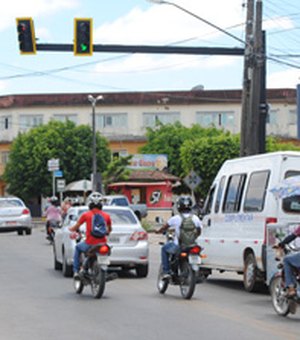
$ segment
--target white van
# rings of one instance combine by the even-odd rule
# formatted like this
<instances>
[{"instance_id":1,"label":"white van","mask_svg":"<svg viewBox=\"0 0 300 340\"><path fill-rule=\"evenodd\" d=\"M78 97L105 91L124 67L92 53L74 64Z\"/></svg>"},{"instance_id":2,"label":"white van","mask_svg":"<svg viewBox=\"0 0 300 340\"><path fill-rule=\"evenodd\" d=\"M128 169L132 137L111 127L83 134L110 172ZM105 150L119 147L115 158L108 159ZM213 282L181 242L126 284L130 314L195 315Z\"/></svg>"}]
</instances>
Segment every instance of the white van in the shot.
<instances>
[{"instance_id":1,"label":"white van","mask_svg":"<svg viewBox=\"0 0 300 340\"><path fill-rule=\"evenodd\" d=\"M202 272L207 277L212 270L227 271L234 271L244 276L244 286L247 291L255 291L261 284L266 282L266 227L268 223L300 223L300 195L283 199L276 199L270 190L283 179L291 176L300 175L300 152L277 152L251 156L225 161L214 180L207 197L204 208L203 225L203 230L198 242L204 247L207 258L203 260Z\"/></svg>"}]
</instances>

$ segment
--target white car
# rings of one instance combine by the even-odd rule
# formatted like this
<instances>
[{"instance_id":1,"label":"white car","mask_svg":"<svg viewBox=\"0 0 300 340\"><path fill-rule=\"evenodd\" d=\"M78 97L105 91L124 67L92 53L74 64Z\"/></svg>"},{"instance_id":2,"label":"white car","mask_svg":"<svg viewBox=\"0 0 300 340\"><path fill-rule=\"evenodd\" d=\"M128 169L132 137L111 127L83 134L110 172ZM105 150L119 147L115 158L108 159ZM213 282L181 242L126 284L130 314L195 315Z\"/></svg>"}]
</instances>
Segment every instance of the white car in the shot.
<instances>
[{"instance_id":1,"label":"white car","mask_svg":"<svg viewBox=\"0 0 300 340\"><path fill-rule=\"evenodd\" d=\"M112 247L111 254L109 258L110 262L110 267L118 267L122 269L135 269L138 277L142 278L148 276L149 256L149 247L148 234L142 227L139 221L132 210L126 207L110 206L104 206L102 210L110 215L112 222L112 231L108 239L108 244ZM62 270L64 277L70 277L73 275L73 258L76 241L71 239L68 227L75 224L81 214L89 209L87 206L76 206L69 209L63 224L60 228L56 229L53 246L54 264L55 270ZM85 231L85 225L81 225L80 229Z\"/></svg>"},{"instance_id":2,"label":"white car","mask_svg":"<svg viewBox=\"0 0 300 340\"><path fill-rule=\"evenodd\" d=\"M30 235L32 232L32 219L31 212L21 199L16 197L0 197L0 232L5 231L3 232L8 232L17 231L18 235L22 235L25 231L26 235Z\"/></svg>"}]
</instances>

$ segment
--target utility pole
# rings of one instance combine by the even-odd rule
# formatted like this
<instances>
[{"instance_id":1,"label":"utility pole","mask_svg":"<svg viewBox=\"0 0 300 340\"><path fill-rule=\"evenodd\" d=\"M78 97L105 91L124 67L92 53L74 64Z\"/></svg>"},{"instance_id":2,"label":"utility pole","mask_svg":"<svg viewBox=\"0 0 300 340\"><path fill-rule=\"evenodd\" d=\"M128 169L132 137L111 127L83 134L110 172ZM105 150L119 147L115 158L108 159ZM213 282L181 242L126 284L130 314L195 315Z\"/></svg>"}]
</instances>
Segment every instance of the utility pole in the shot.
<instances>
[{"instance_id":1,"label":"utility pole","mask_svg":"<svg viewBox=\"0 0 300 340\"><path fill-rule=\"evenodd\" d=\"M253 50L253 41L254 9L254 0L248 0L246 5L247 9L246 22L246 44L244 54L244 61L243 84L242 100L241 121L240 144L240 156L245 156L250 153L248 151L249 131L248 127L249 115L250 89L250 68L252 60Z\"/></svg>"},{"instance_id":2,"label":"utility pole","mask_svg":"<svg viewBox=\"0 0 300 340\"><path fill-rule=\"evenodd\" d=\"M264 131L261 126L263 122L260 116L261 110L262 87L266 84L261 82L265 79L263 79L263 74L265 59L263 48L262 27L262 0L257 0L254 7L254 0L248 0L247 9L246 44L244 67L244 76L242 102L241 129L241 137L240 156L246 156L256 154L263 152L264 148L262 146L262 137L261 135Z\"/></svg>"},{"instance_id":3,"label":"utility pole","mask_svg":"<svg viewBox=\"0 0 300 340\"><path fill-rule=\"evenodd\" d=\"M260 131L261 133L260 124L261 121L260 116L260 109L261 83L263 62L262 43L262 0L257 0L256 3L255 29L254 34L253 57L253 63L251 80L250 91L249 116L250 116L248 128L249 128L249 155L258 154L260 147L259 143L260 139Z\"/></svg>"}]
</instances>

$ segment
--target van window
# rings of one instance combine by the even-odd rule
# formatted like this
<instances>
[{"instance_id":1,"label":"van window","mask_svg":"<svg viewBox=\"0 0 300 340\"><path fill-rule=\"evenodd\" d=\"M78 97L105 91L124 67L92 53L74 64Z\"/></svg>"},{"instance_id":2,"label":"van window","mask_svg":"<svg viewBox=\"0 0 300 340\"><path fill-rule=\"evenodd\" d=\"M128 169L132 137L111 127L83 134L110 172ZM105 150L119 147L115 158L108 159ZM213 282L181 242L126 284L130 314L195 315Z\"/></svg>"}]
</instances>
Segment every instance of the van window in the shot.
<instances>
[{"instance_id":1,"label":"van window","mask_svg":"<svg viewBox=\"0 0 300 340\"><path fill-rule=\"evenodd\" d=\"M225 197L223 205L223 212L226 213L232 213L237 212L240 210L242 194L243 192L246 176L246 174L237 174L229 177L228 183L227 185Z\"/></svg>"},{"instance_id":2,"label":"van window","mask_svg":"<svg viewBox=\"0 0 300 340\"><path fill-rule=\"evenodd\" d=\"M300 214L300 195L295 195L297 196L293 196L285 198L282 201L282 208L285 212L290 213L295 213ZM290 170L285 173L285 178L286 178L294 176L299 176L300 174L299 170Z\"/></svg>"},{"instance_id":3,"label":"van window","mask_svg":"<svg viewBox=\"0 0 300 340\"><path fill-rule=\"evenodd\" d=\"M261 171L257 172L253 172L250 177L247 189L244 205L244 212L258 212L263 210L264 208L266 192L268 186L268 182L270 173L270 171Z\"/></svg>"},{"instance_id":4,"label":"van window","mask_svg":"<svg viewBox=\"0 0 300 340\"><path fill-rule=\"evenodd\" d=\"M210 190L205 203L204 210L204 214L208 214L212 212L211 211L215 190L216 187L214 185Z\"/></svg>"},{"instance_id":5,"label":"van window","mask_svg":"<svg viewBox=\"0 0 300 340\"><path fill-rule=\"evenodd\" d=\"M216 214L219 210L222 196L224 188L225 180L225 176L223 176L220 181L220 182L217 193L216 201L215 205L215 209L214 210Z\"/></svg>"}]
</instances>

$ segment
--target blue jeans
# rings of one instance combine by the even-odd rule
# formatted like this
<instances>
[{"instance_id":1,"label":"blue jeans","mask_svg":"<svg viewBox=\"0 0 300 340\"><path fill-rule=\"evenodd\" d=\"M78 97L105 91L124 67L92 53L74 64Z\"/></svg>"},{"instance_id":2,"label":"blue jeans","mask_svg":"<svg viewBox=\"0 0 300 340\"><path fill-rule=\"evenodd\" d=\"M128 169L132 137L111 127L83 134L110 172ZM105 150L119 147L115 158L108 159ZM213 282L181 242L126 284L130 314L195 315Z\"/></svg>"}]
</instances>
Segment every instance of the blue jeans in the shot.
<instances>
[{"instance_id":1,"label":"blue jeans","mask_svg":"<svg viewBox=\"0 0 300 340\"><path fill-rule=\"evenodd\" d=\"M79 271L80 267L80 255L82 252L86 252L92 246L90 245L89 245L84 241L81 242L76 244L75 249L73 261L73 269L74 273Z\"/></svg>"},{"instance_id":2,"label":"blue jeans","mask_svg":"<svg viewBox=\"0 0 300 340\"><path fill-rule=\"evenodd\" d=\"M285 279L286 283L286 287L291 286L296 286L297 283L295 277L293 273L293 267L300 268L300 252L298 252L294 254L290 254L286 256L285 257L283 262L284 266Z\"/></svg>"},{"instance_id":3,"label":"blue jeans","mask_svg":"<svg viewBox=\"0 0 300 340\"><path fill-rule=\"evenodd\" d=\"M179 251L180 247L173 242L167 242L166 245L165 243L161 249L161 254L163 271L164 273L168 273L170 272L169 257L170 254L175 254Z\"/></svg>"}]
</instances>

